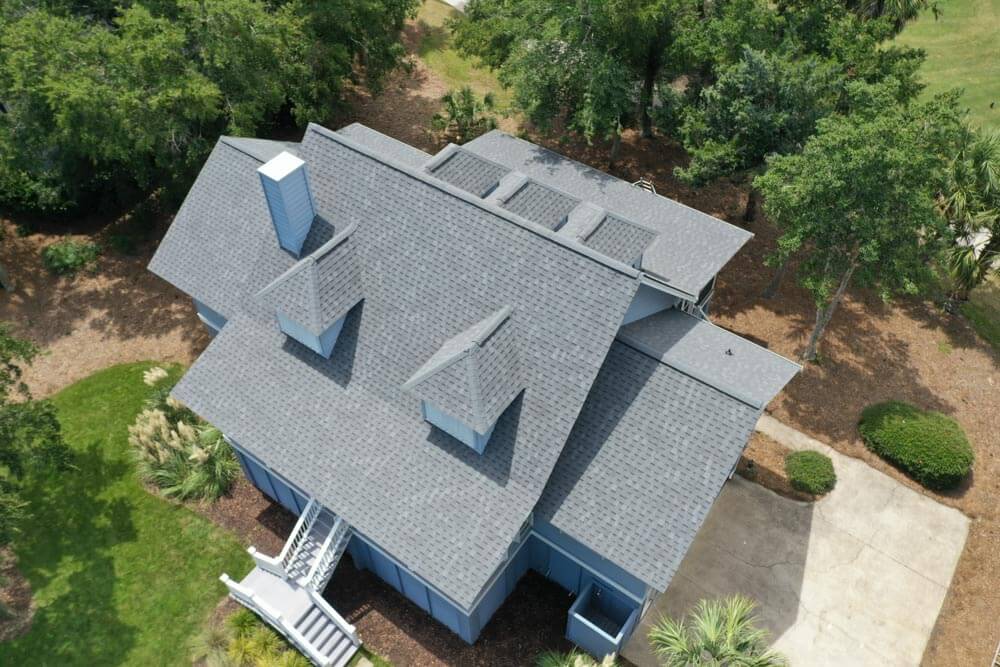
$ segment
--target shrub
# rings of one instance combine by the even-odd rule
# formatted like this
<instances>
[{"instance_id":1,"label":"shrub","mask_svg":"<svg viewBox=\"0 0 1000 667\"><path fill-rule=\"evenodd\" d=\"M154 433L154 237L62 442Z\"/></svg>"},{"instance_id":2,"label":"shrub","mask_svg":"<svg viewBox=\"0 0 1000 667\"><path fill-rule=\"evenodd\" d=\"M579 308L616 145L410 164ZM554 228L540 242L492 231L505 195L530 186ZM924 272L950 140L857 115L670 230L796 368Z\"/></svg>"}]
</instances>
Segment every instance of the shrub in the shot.
<instances>
[{"instance_id":1,"label":"shrub","mask_svg":"<svg viewBox=\"0 0 1000 667\"><path fill-rule=\"evenodd\" d=\"M100 252L100 248L96 243L84 242L71 239L66 239L52 244L45 248L42 254L43 262L47 269L58 275L72 275L81 269L94 265Z\"/></svg>"},{"instance_id":2,"label":"shrub","mask_svg":"<svg viewBox=\"0 0 1000 667\"><path fill-rule=\"evenodd\" d=\"M863 411L859 425L860 434L869 449L898 467L926 487L937 490L945 490L956 487L969 473L974 461L973 450L962 429L956 421L940 413L922 411L912 405L893 401L870 406Z\"/></svg>"},{"instance_id":3,"label":"shrub","mask_svg":"<svg viewBox=\"0 0 1000 667\"><path fill-rule=\"evenodd\" d=\"M216 500L227 492L239 474L239 465L231 448L219 430L203 422L190 410L170 396L171 385L167 371L159 367L152 367L143 373L144 383L154 388L146 407L129 429L129 441L137 461L137 469L141 478L160 489L165 496L182 500L197 499Z\"/></svg>"},{"instance_id":4,"label":"shrub","mask_svg":"<svg viewBox=\"0 0 1000 667\"><path fill-rule=\"evenodd\" d=\"M785 470L791 484L796 490L815 495L822 495L832 490L836 483L836 477L831 459L827 456L821 453L813 451L799 451L788 454L785 459Z\"/></svg>"}]
</instances>

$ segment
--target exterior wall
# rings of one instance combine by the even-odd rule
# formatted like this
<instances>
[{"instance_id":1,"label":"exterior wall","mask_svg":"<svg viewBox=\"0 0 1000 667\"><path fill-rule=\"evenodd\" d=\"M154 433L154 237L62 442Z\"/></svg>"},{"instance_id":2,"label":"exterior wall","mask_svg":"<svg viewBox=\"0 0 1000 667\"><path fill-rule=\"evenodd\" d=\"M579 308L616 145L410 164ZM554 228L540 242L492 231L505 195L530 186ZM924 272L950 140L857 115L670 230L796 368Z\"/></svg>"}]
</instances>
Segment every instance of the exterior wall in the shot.
<instances>
[{"instance_id":1,"label":"exterior wall","mask_svg":"<svg viewBox=\"0 0 1000 667\"><path fill-rule=\"evenodd\" d=\"M482 454L494 429L495 425L485 433L479 433L462 421L450 416L426 401L421 401L422 414L425 420L473 449L478 453Z\"/></svg>"},{"instance_id":2,"label":"exterior wall","mask_svg":"<svg viewBox=\"0 0 1000 667\"><path fill-rule=\"evenodd\" d=\"M680 300L676 297L665 293L646 285L640 285L622 321L622 326L669 308L674 307Z\"/></svg>"},{"instance_id":3,"label":"exterior wall","mask_svg":"<svg viewBox=\"0 0 1000 667\"><path fill-rule=\"evenodd\" d=\"M281 246L297 256L310 229L315 216L315 206L312 198L307 169L302 163L299 167L285 174L278 181L260 172L260 178L275 230Z\"/></svg>"},{"instance_id":4,"label":"exterior wall","mask_svg":"<svg viewBox=\"0 0 1000 667\"><path fill-rule=\"evenodd\" d=\"M567 604L567 632L569 638L599 657L617 650L632 632L650 591L643 583L613 563L599 556L546 522L536 522L528 533L527 523L521 540L512 545L508 560L498 568L470 611L445 596L366 536L356 531L347 548L356 567L371 571L468 643L474 643L483 629L529 569L533 569L579 598L581 593L589 599L595 590L601 590L603 604L612 606L618 616L628 619L617 638L607 637L586 620L586 604ZM295 514L300 514L308 502L306 494L230 441L246 476L257 488Z\"/></svg>"},{"instance_id":5,"label":"exterior wall","mask_svg":"<svg viewBox=\"0 0 1000 667\"><path fill-rule=\"evenodd\" d=\"M226 318L203 303L195 299L191 299L197 311L199 317L208 330L213 337L220 331L227 322Z\"/></svg>"},{"instance_id":6,"label":"exterior wall","mask_svg":"<svg viewBox=\"0 0 1000 667\"><path fill-rule=\"evenodd\" d=\"M313 334L293 320L279 312L277 318L280 330L286 334L324 357L329 358L332 352L343 326L346 316L338 320L332 325L320 336Z\"/></svg>"}]
</instances>

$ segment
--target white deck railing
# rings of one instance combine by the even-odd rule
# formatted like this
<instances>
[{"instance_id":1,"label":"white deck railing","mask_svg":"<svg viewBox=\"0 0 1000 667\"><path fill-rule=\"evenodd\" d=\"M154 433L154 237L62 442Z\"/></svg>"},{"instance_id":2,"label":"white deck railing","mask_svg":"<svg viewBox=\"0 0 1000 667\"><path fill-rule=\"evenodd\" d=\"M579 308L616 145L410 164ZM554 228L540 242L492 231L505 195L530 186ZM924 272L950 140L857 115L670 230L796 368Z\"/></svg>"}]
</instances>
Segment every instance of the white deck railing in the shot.
<instances>
[{"instance_id":1,"label":"white deck railing","mask_svg":"<svg viewBox=\"0 0 1000 667\"><path fill-rule=\"evenodd\" d=\"M306 578L307 586L312 589L320 592L324 589L330 578L345 549L350 538L350 527L342 518L338 517L326 538L313 565Z\"/></svg>"},{"instance_id":2,"label":"white deck railing","mask_svg":"<svg viewBox=\"0 0 1000 667\"><path fill-rule=\"evenodd\" d=\"M273 627L281 632L300 650L317 665L322 665L326 663L326 657L318 653L312 646L310 642L295 629L293 623L286 623L281 613L272 607L252 590L234 581L225 574L221 574L220 579L227 587L231 595L245 606L255 611ZM357 635L351 635L353 642Z\"/></svg>"},{"instance_id":3,"label":"white deck railing","mask_svg":"<svg viewBox=\"0 0 1000 667\"><path fill-rule=\"evenodd\" d=\"M321 594L311 589L307 589L308 594L313 603L323 611L338 627L343 633L349 637L355 646L360 646L361 642L357 634L355 626L349 623L323 598Z\"/></svg>"},{"instance_id":4,"label":"white deck railing","mask_svg":"<svg viewBox=\"0 0 1000 667\"><path fill-rule=\"evenodd\" d=\"M302 541L309 532L315 519L323 508L311 498L306 507L299 517L290 535L278 556L271 557L257 551L255 547L251 546L246 549L258 567L284 579L288 578L287 569L297 550Z\"/></svg>"}]
</instances>

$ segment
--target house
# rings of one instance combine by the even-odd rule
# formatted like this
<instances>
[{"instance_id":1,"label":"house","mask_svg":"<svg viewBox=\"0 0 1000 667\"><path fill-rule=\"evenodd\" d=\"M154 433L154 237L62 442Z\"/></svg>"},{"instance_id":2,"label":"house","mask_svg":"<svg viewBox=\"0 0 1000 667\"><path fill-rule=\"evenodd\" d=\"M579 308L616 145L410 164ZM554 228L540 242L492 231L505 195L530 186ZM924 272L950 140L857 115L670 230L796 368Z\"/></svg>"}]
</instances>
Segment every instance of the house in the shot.
<instances>
[{"instance_id":1,"label":"house","mask_svg":"<svg viewBox=\"0 0 1000 667\"><path fill-rule=\"evenodd\" d=\"M434 157L356 123L337 132L310 124L300 144L223 136L212 152L150 264L151 270L191 296L214 339L173 391L176 397L227 434L250 481L300 518L280 555L252 552L257 567L240 583L222 575L232 595L278 628L317 664L344 664L361 643L355 630L320 595L345 551L357 567L371 570L467 642L473 642L527 570L534 569L575 595L567 610L567 637L596 656L618 652L655 595L665 590L725 481L729 477L764 407L798 371L797 365L708 322L716 274L752 235L745 231L502 132L491 132L461 147L449 146Z\"/></svg>"}]
</instances>

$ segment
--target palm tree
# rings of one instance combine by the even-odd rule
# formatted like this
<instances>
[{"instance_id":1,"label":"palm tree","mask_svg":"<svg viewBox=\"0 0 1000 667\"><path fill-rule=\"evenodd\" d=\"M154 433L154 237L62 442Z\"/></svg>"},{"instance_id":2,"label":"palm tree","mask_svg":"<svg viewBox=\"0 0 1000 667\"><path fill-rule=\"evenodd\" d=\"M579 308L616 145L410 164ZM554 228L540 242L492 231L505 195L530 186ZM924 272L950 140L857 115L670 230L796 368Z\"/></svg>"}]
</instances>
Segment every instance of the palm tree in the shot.
<instances>
[{"instance_id":1,"label":"palm tree","mask_svg":"<svg viewBox=\"0 0 1000 667\"><path fill-rule=\"evenodd\" d=\"M756 667L777 667L787 665L787 660L780 654L766 647L769 633L756 627L755 602L739 595L720 600L701 600L694 611L679 622L665 616L648 634L654 651L665 667L723 666Z\"/></svg>"},{"instance_id":2,"label":"palm tree","mask_svg":"<svg viewBox=\"0 0 1000 667\"><path fill-rule=\"evenodd\" d=\"M491 93L487 93L480 100L468 85L456 90L450 90L442 98L444 108L442 112L435 114L432 121L435 128L446 131L458 144L464 143L496 127L496 121L492 113L495 107L494 99Z\"/></svg>"},{"instance_id":3,"label":"palm tree","mask_svg":"<svg viewBox=\"0 0 1000 667\"><path fill-rule=\"evenodd\" d=\"M1000 134L980 131L969 135L966 143L949 165L945 186L939 200L939 209L951 225L956 242L950 253L948 265L955 285L952 298L958 300L967 300L970 291L994 274L1000 275Z\"/></svg>"},{"instance_id":4,"label":"palm tree","mask_svg":"<svg viewBox=\"0 0 1000 667\"><path fill-rule=\"evenodd\" d=\"M606 656L600 663L589 655L574 650L568 653L562 653L555 651L551 651L541 654L536 661L536 667L618 667L618 663L613 656Z\"/></svg>"}]
</instances>

